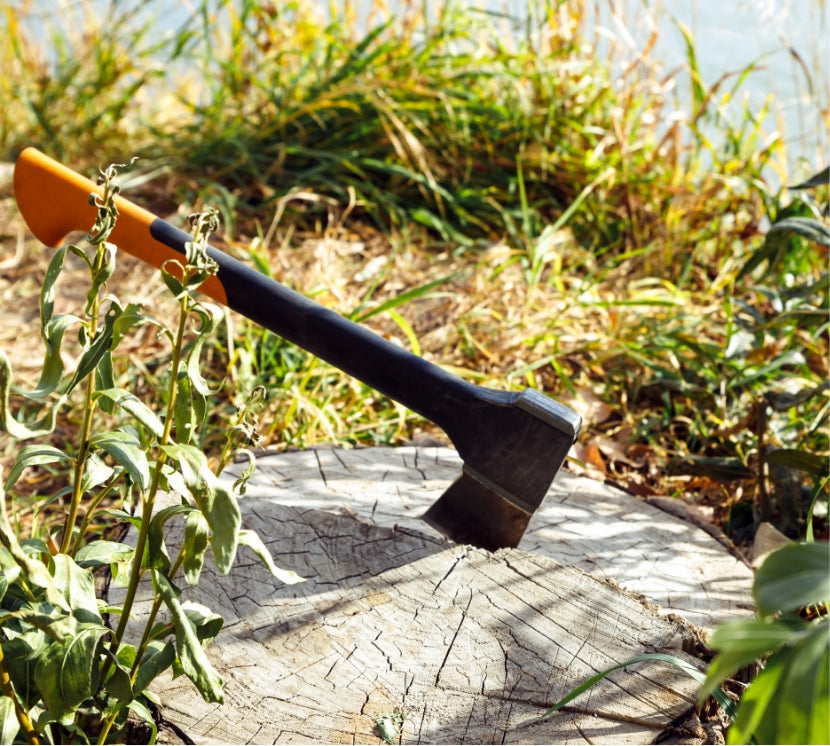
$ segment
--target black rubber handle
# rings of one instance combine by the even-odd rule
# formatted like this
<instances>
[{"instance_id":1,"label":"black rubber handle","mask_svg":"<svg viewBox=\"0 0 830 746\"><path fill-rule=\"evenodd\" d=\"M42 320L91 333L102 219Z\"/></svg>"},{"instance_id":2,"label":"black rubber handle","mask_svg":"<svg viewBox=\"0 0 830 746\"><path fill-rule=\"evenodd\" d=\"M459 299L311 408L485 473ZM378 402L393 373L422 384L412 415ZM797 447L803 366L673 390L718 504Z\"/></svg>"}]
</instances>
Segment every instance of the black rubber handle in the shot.
<instances>
[{"instance_id":1,"label":"black rubber handle","mask_svg":"<svg viewBox=\"0 0 830 746\"><path fill-rule=\"evenodd\" d=\"M442 427L452 439L458 419L479 403L512 405L518 393L494 391L471 384L394 344L368 329L324 307L213 247L209 247L208 253L219 265L218 278L226 293L228 307L317 356ZM154 239L183 254L184 244L193 240L189 234L157 218L149 227Z\"/></svg>"}]
</instances>

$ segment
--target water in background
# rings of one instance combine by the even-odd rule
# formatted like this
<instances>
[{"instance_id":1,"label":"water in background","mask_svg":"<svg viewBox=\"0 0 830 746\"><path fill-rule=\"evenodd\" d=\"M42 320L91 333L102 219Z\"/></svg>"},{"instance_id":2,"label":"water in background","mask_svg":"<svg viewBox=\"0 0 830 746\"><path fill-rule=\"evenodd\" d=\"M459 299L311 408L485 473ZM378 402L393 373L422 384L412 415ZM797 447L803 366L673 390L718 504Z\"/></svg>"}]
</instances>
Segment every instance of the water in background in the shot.
<instances>
[{"instance_id":1,"label":"water in background","mask_svg":"<svg viewBox=\"0 0 830 746\"><path fill-rule=\"evenodd\" d=\"M763 110L768 95L774 95L775 105L763 122L763 133L772 138L777 131L786 143L788 164L797 179L830 163L827 122L822 118L830 100L830 32L826 0L589 0L594 36L603 55L612 49L620 62L633 57L644 45L656 23L658 41L652 55L663 61L666 72L687 64L686 46L677 23L683 23L692 32L699 69L705 86L711 86L726 73L738 73L754 63L760 67L749 76L730 105L729 114L735 123L744 120L744 109L755 114ZM146 17L155 17L161 32L181 28L202 0L118 0L119 9L135 7ZM97 7L104 17L112 0L11 0L11 4L26 7L33 25L58 18L70 25L73 12ZM470 5L519 19L527 17L528 0L470 0ZM373 0L350 0L358 12L373 5ZM325 15L331 6L329 0L300 0L318 5ZM691 94L681 88L677 96L687 110ZM392 13L402 0L387 0L386 5ZM334 0L334 7L342 6L343 0Z\"/></svg>"},{"instance_id":2,"label":"water in background","mask_svg":"<svg viewBox=\"0 0 830 746\"><path fill-rule=\"evenodd\" d=\"M728 108L733 121L741 122L744 108L754 114L762 111L769 96L774 96L774 106L763 122L763 130L770 138L778 132L786 144L789 164L794 170L813 173L830 162L830 137L822 111L826 112L830 95L830 31L828 27L828 11L824 0L642 0L613 0L602 5L599 20L617 40L623 36L609 8L616 7L621 18L625 20L635 46L648 38L650 17L656 17L658 36L653 54L670 70L687 63L686 44L678 24L683 23L692 33L698 66L705 85L710 86L727 73L738 73L751 65L758 67L749 76ZM724 83L721 94L731 87L731 80Z\"/></svg>"}]
</instances>

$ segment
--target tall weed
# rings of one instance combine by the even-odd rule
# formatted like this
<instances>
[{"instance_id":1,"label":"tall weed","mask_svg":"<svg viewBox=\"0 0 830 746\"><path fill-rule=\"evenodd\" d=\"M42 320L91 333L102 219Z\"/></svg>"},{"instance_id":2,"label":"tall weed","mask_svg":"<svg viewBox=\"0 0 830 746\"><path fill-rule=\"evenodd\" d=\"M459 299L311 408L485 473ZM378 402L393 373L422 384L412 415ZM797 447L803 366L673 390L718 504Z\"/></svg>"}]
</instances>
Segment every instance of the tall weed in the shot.
<instances>
[{"instance_id":1,"label":"tall weed","mask_svg":"<svg viewBox=\"0 0 830 746\"><path fill-rule=\"evenodd\" d=\"M202 650L218 634L223 620L202 606L181 599L178 574L195 586L209 548L220 571L229 572L241 543L252 547L286 583L300 579L275 567L259 537L242 528L237 498L246 479L229 488L219 481L205 454L193 444L213 390L198 369L202 347L222 316L216 308L196 301L193 293L218 267L206 254L207 236L216 226L215 212L193 216L194 237L181 261L168 261L161 274L179 309L175 329L166 328L133 303L123 304L106 290L116 266L116 247L107 240L117 220L115 166L102 171L102 192L89 198L98 207L98 218L87 236L89 249L70 244L57 250L47 271L40 298L42 338L46 349L40 383L25 396L46 414L36 424L24 419L10 407L11 365L1 352L2 426L13 439L36 442L22 445L0 492L0 724L5 742L13 743L18 734L29 743L98 739L100 743L134 740L136 734L127 730L130 712L155 729L147 687L167 668L187 675L207 701L222 701L222 679ZM132 329L152 324L171 346L171 362L165 410L158 415L132 392L116 385L113 374L118 347ZM39 535L25 536L9 522L6 498L26 470L58 465L66 483L46 500L63 497L64 519ZM67 256L83 260L91 284L80 315L55 312L57 285ZM56 410L73 397L80 398L81 419L74 447L58 448L47 440L54 427ZM136 546L100 538L88 531L93 519L104 514L135 528ZM229 431L228 442L217 467L220 471L237 449L247 446L254 434L253 414L247 406ZM136 640L126 634L141 578L153 582L154 604ZM93 571L109 567L114 583L126 587L124 603L115 609L96 597ZM81 349L75 368L65 372L61 349L65 331L77 329ZM184 520L184 541L172 558L163 539L169 524ZM156 510L161 491L174 491L182 497L178 505ZM188 341L186 333L194 317L198 323L196 336ZM104 620L106 614L119 617L114 630Z\"/></svg>"}]
</instances>

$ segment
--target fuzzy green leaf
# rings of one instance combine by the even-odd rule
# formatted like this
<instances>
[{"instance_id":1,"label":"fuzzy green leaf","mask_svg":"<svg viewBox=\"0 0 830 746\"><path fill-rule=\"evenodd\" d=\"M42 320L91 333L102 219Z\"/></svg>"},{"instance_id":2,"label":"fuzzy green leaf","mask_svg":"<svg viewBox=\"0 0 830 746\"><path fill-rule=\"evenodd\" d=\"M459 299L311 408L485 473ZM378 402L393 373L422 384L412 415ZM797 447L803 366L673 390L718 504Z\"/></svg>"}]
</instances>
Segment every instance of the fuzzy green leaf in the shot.
<instances>
[{"instance_id":1,"label":"fuzzy green leaf","mask_svg":"<svg viewBox=\"0 0 830 746\"><path fill-rule=\"evenodd\" d=\"M288 585L291 585L306 581L294 571L284 570L278 567L274 562L271 554L259 535L255 532L250 530L239 530L239 544L246 546L253 550L263 563L269 570L271 574L282 582Z\"/></svg>"},{"instance_id":2,"label":"fuzzy green leaf","mask_svg":"<svg viewBox=\"0 0 830 746\"><path fill-rule=\"evenodd\" d=\"M187 375L194 391L205 397L217 393L218 389L214 391L202 376L200 370L200 355L205 342L212 337L213 333L223 318L223 313L220 307L213 304L199 303L193 309L199 319L199 326L196 331L196 336L191 348L187 355L186 366Z\"/></svg>"},{"instance_id":3,"label":"fuzzy green leaf","mask_svg":"<svg viewBox=\"0 0 830 746\"><path fill-rule=\"evenodd\" d=\"M91 445L101 449L107 453L119 464L125 469L135 483L142 490L146 490L150 483L150 469L146 454L140 445L138 438L132 433L121 431L110 431L93 436L90 440Z\"/></svg>"},{"instance_id":4,"label":"fuzzy green leaf","mask_svg":"<svg viewBox=\"0 0 830 746\"><path fill-rule=\"evenodd\" d=\"M72 638L62 643L53 643L40 652L35 668L35 681L45 704L54 719L65 724L72 723L77 707L95 693L98 683L98 647L104 635L109 634L110 630L102 625L83 625Z\"/></svg>"},{"instance_id":5,"label":"fuzzy green leaf","mask_svg":"<svg viewBox=\"0 0 830 746\"><path fill-rule=\"evenodd\" d=\"M105 398L116 404L131 415L157 437L162 437L164 425L154 412L132 393L122 388L110 388L95 392L95 398Z\"/></svg>"},{"instance_id":6,"label":"fuzzy green leaf","mask_svg":"<svg viewBox=\"0 0 830 746\"><path fill-rule=\"evenodd\" d=\"M206 702L223 703L223 679L209 661L203 649L194 624L188 616L179 600L177 591L167 578L157 571L153 570L153 581L159 594L169 610L175 627L177 656L183 671L194 684Z\"/></svg>"},{"instance_id":7,"label":"fuzzy green leaf","mask_svg":"<svg viewBox=\"0 0 830 746\"><path fill-rule=\"evenodd\" d=\"M209 540L209 526L201 511L194 510L188 514L185 527L183 550L183 569L186 582L191 585L197 585L204 563L204 559Z\"/></svg>"},{"instance_id":8,"label":"fuzzy green leaf","mask_svg":"<svg viewBox=\"0 0 830 746\"><path fill-rule=\"evenodd\" d=\"M42 326L41 333L44 341L45 351L39 381L35 390L26 393L26 397L37 400L41 400L57 389L64 372L64 365L61 353L62 340L67 329L76 324L82 323L78 317L70 314L61 314L52 318Z\"/></svg>"},{"instance_id":9,"label":"fuzzy green leaf","mask_svg":"<svg viewBox=\"0 0 830 746\"><path fill-rule=\"evenodd\" d=\"M0 490L0 543L9 553L17 565L21 567L28 583L43 589L47 600L50 604L66 612L70 611L62 593L58 590L52 577L45 565L40 560L30 558L18 541L17 534L9 522L8 513L5 497L5 491Z\"/></svg>"},{"instance_id":10,"label":"fuzzy green leaf","mask_svg":"<svg viewBox=\"0 0 830 746\"><path fill-rule=\"evenodd\" d=\"M111 345L113 337L113 324L122 310L114 302L108 309L105 315L103 328L98 330L97 334L91 344L86 348L79 361L75 371L66 388L67 395L80 383L96 369L103 357L111 354Z\"/></svg>"},{"instance_id":11,"label":"fuzzy green leaf","mask_svg":"<svg viewBox=\"0 0 830 746\"><path fill-rule=\"evenodd\" d=\"M19 723L16 714L13 700L9 696L0 696L0 743L5 744L13 744L19 731Z\"/></svg>"},{"instance_id":12,"label":"fuzzy green leaf","mask_svg":"<svg viewBox=\"0 0 830 746\"><path fill-rule=\"evenodd\" d=\"M114 469L107 465L97 453L91 453L87 458L85 465L81 486L81 492L84 493L88 492L95 487L105 483L114 475Z\"/></svg>"},{"instance_id":13,"label":"fuzzy green leaf","mask_svg":"<svg viewBox=\"0 0 830 746\"><path fill-rule=\"evenodd\" d=\"M170 566L170 561L164 540L164 526L169 519L177 515L188 514L195 510L192 506L180 504L167 507L159 511L152 517L148 532L148 565L164 573L168 573Z\"/></svg>"},{"instance_id":14,"label":"fuzzy green leaf","mask_svg":"<svg viewBox=\"0 0 830 746\"><path fill-rule=\"evenodd\" d=\"M3 427L10 436L18 440L25 440L44 436L53 432L55 428L57 412L64 400L63 396L47 408L42 418L37 422L30 425L18 421L11 413L9 403L9 398L13 377L11 365L5 353L0 350L0 419Z\"/></svg>"},{"instance_id":15,"label":"fuzzy green leaf","mask_svg":"<svg viewBox=\"0 0 830 746\"><path fill-rule=\"evenodd\" d=\"M795 611L810 604L819 603L830 599L830 555L827 542L788 544L772 552L757 571L752 590L760 616L767 616L781 611L786 612Z\"/></svg>"},{"instance_id":16,"label":"fuzzy green leaf","mask_svg":"<svg viewBox=\"0 0 830 746\"><path fill-rule=\"evenodd\" d=\"M21 448L6 480L4 488L8 490L15 484L25 469L30 466L42 465L62 462L71 463L75 460L64 452L48 444L33 444Z\"/></svg>"},{"instance_id":17,"label":"fuzzy green leaf","mask_svg":"<svg viewBox=\"0 0 830 746\"><path fill-rule=\"evenodd\" d=\"M80 567L94 569L106 565L127 560L134 554L135 548L125 543L106 540L95 540L83 546L76 554L75 561Z\"/></svg>"},{"instance_id":18,"label":"fuzzy green leaf","mask_svg":"<svg viewBox=\"0 0 830 746\"><path fill-rule=\"evenodd\" d=\"M184 485L194 500L206 519L211 531L210 541L217 568L223 574L229 572L234 560L238 544L238 534L241 524L241 515L236 498L209 468L206 457L202 451L193 446L178 444L164 445L164 451L179 464Z\"/></svg>"},{"instance_id":19,"label":"fuzzy green leaf","mask_svg":"<svg viewBox=\"0 0 830 746\"><path fill-rule=\"evenodd\" d=\"M19 723L16 714L13 700L9 696L0 696L0 743L5 744L13 744L19 730Z\"/></svg>"},{"instance_id":20,"label":"fuzzy green leaf","mask_svg":"<svg viewBox=\"0 0 830 746\"><path fill-rule=\"evenodd\" d=\"M113 324L112 333L112 348L114 349L128 332L133 328L145 325L150 325L161 327L161 324L154 318L143 313L141 305L136 303L128 303L119 313Z\"/></svg>"},{"instance_id":21,"label":"fuzzy green leaf","mask_svg":"<svg viewBox=\"0 0 830 746\"><path fill-rule=\"evenodd\" d=\"M214 613L204 605L189 601L182 602L182 608L193 625L197 636L203 646L210 644L220 632L224 623L223 618L219 615Z\"/></svg>"},{"instance_id":22,"label":"fuzzy green leaf","mask_svg":"<svg viewBox=\"0 0 830 746\"><path fill-rule=\"evenodd\" d=\"M77 618L86 622L104 624L98 613L98 606L95 593L95 583L91 572L87 569L81 567L69 556L65 554L57 554L52 559L52 573L56 587L66 600L69 607Z\"/></svg>"},{"instance_id":23,"label":"fuzzy green leaf","mask_svg":"<svg viewBox=\"0 0 830 746\"><path fill-rule=\"evenodd\" d=\"M147 647L145 655L139 667L135 681L132 688L136 694L143 692L157 676L172 666L176 658L176 650L172 641L162 642L153 640Z\"/></svg>"}]
</instances>

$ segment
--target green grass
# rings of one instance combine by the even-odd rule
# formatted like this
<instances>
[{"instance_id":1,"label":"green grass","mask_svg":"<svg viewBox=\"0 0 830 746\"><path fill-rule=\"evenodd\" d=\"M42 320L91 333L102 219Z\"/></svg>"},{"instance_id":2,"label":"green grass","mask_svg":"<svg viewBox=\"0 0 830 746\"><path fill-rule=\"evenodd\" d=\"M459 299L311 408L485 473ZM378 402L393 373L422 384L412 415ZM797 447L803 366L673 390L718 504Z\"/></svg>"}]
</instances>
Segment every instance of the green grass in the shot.
<instances>
[{"instance_id":1,"label":"green grass","mask_svg":"<svg viewBox=\"0 0 830 746\"><path fill-rule=\"evenodd\" d=\"M228 249L261 269L477 382L496 387L532 385L584 408L597 396L604 402L602 421L588 408L579 456L595 470L640 492L692 493L740 535L740 504L781 519L765 455L772 447L827 455L827 352L825 248L797 236L769 249L765 225L786 216L820 212L827 190L813 195L770 187L770 171L787 180L783 146L762 130L763 111L729 115L727 106L754 77L750 67L707 82L700 75L694 39L687 33L687 68L665 75L648 53L656 38L646 38L640 56L618 73L622 43L598 59L586 31L594 7L586 2L531 1L528 19L514 19L454 3L434 7L409 0L394 17L378 2L365 28L348 4L328 14L312 3L203 0L187 23L161 39L144 16L102 17L88 13L38 39L29 29L25 9L6 8L2 31L8 35L0 84L0 145L9 159L30 143L80 169L141 154L140 171L155 178L126 192L161 213L212 204L221 210ZM325 441L396 444L430 430L429 424L275 337L234 318L209 354L207 365L227 380L225 408L246 388L264 384L270 397L260 416L267 445L302 447ZM811 491L822 475L800 469L798 480ZM803 396L793 407L771 408L775 396ZM777 250L744 274L748 259ZM222 438L207 431L202 445L209 450ZM602 446L609 441L620 445L627 458ZM825 164L809 163L795 181Z\"/></svg>"}]
</instances>

